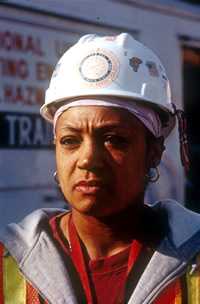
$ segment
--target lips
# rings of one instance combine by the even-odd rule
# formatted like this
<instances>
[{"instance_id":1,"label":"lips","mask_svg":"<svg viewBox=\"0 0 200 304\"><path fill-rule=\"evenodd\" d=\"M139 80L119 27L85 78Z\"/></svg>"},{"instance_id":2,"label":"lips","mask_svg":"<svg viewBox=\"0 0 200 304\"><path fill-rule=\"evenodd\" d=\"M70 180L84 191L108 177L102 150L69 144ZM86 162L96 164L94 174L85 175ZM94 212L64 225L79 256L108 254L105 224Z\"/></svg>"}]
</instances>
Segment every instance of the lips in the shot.
<instances>
[{"instance_id":1,"label":"lips","mask_svg":"<svg viewBox=\"0 0 200 304\"><path fill-rule=\"evenodd\" d=\"M75 184L75 190L82 193L83 194L95 194L100 191L104 189L105 188L105 184L101 181L97 180L82 180Z\"/></svg>"}]
</instances>

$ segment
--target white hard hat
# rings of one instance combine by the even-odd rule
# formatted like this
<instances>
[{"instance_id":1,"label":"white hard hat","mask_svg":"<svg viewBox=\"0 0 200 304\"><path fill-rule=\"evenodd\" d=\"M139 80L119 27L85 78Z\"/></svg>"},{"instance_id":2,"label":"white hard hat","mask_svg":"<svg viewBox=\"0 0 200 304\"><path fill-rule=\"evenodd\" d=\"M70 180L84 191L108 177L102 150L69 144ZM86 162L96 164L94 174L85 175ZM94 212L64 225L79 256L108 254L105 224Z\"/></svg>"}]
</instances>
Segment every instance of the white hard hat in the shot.
<instances>
[{"instance_id":1,"label":"white hard hat","mask_svg":"<svg viewBox=\"0 0 200 304\"><path fill-rule=\"evenodd\" d=\"M164 67L157 56L148 48L139 42L132 38L133 37L125 32L117 36L106 36L102 37L95 35L84 35L76 44L66 51L59 61L52 76L49 87L46 92L45 103L41 108L41 115L47 120L52 121L55 113L58 108L64 104L77 100L92 98L96 99L100 98L107 99L104 97L119 97L120 100L127 99L136 101L140 104L149 106L157 111L160 115L163 122L169 126L166 136L168 135L175 123L171 101L171 95L169 83Z\"/></svg>"}]
</instances>

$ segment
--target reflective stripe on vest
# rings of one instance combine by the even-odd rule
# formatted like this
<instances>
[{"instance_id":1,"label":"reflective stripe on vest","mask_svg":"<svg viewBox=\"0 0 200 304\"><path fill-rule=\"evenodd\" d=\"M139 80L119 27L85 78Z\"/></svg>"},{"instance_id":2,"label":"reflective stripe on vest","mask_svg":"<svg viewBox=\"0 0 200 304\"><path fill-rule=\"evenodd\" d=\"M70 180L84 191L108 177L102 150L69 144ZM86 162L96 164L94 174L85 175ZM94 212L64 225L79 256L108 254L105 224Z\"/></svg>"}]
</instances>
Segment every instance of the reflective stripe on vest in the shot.
<instances>
[{"instance_id":1,"label":"reflective stripe on vest","mask_svg":"<svg viewBox=\"0 0 200 304\"><path fill-rule=\"evenodd\" d=\"M185 286L181 284L180 283L181 279L178 279L163 291L163 293L159 296L157 300L154 304L166 304L164 303L171 304L200 304L200 271L196 270L193 274L190 274L191 269L191 265L190 268L189 266L186 275L185 273L184 279L186 282ZM172 298L174 293L174 301ZM170 292L170 287L171 289L171 295Z\"/></svg>"},{"instance_id":2,"label":"reflective stripe on vest","mask_svg":"<svg viewBox=\"0 0 200 304\"><path fill-rule=\"evenodd\" d=\"M186 276L187 284L188 300L188 304L200 304L200 273L199 269L195 271L191 275L188 270ZM200 256L198 256L197 260L199 260ZM190 269L191 271L191 266Z\"/></svg>"},{"instance_id":3,"label":"reflective stripe on vest","mask_svg":"<svg viewBox=\"0 0 200 304\"><path fill-rule=\"evenodd\" d=\"M7 254L7 252L4 247L0 242L0 304L48 304L48 302L41 298L36 289L35 289L28 283L19 270L19 268L16 262L11 255Z\"/></svg>"},{"instance_id":4,"label":"reflective stripe on vest","mask_svg":"<svg viewBox=\"0 0 200 304\"><path fill-rule=\"evenodd\" d=\"M0 242L0 303L3 304L4 304L4 300L3 287L3 258L4 248L2 244Z\"/></svg>"},{"instance_id":5,"label":"reflective stripe on vest","mask_svg":"<svg viewBox=\"0 0 200 304\"><path fill-rule=\"evenodd\" d=\"M26 282L24 278L20 272L16 262L13 258L12 256L8 255L3 258L3 286L4 300L4 304L26 304Z\"/></svg>"}]
</instances>

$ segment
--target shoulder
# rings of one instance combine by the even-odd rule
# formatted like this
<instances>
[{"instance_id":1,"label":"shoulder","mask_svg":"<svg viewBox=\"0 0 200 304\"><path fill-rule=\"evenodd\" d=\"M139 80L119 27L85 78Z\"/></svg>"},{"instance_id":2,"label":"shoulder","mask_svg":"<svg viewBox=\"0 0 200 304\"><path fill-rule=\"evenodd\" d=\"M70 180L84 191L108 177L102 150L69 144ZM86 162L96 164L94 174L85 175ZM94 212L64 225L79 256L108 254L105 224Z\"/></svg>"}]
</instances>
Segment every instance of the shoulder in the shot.
<instances>
[{"instance_id":1,"label":"shoulder","mask_svg":"<svg viewBox=\"0 0 200 304\"><path fill-rule=\"evenodd\" d=\"M167 237L171 245L175 248L178 253L187 259L189 259L193 256L200 252L200 214L194 212L186 208L182 205L174 200L166 200L160 201L151 206L153 209L158 212L162 210L166 213L167 217L168 226L168 230Z\"/></svg>"},{"instance_id":2,"label":"shoulder","mask_svg":"<svg viewBox=\"0 0 200 304\"><path fill-rule=\"evenodd\" d=\"M159 201L152 205L153 209L158 212L162 210L163 211L167 214L169 228L173 238L177 246L184 242L186 240L190 238L195 234L199 232L200 232L200 214L194 212L186 208L181 204L174 200L168 199L167 200Z\"/></svg>"},{"instance_id":3,"label":"shoulder","mask_svg":"<svg viewBox=\"0 0 200 304\"><path fill-rule=\"evenodd\" d=\"M48 208L50 209L39 209L26 216L21 222L17 223L12 223L8 225L0 231L0 241L7 249L11 254L17 257L21 256L34 246L42 233L49 234L49 221L52 217L67 211L64 209Z\"/></svg>"}]
</instances>

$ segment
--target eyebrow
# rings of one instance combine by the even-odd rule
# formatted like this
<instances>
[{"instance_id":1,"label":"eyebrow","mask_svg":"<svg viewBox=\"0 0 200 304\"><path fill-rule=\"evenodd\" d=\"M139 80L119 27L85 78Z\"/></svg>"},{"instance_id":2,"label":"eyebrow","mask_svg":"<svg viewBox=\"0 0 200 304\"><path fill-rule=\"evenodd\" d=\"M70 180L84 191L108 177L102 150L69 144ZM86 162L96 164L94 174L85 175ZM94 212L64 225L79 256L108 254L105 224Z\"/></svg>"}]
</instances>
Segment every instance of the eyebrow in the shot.
<instances>
[{"instance_id":1,"label":"eyebrow","mask_svg":"<svg viewBox=\"0 0 200 304\"><path fill-rule=\"evenodd\" d=\"M94 130L99 131L97 130L101 131L105 131L109 129L129 129L129 126L126 124L124 124L116 122L117 123L107 123L94 127ZM65 125L59 128L59 130L68 130L74 132L80 132L82 129L82 127L74 126L71 124L65 124Z\"/></svg>"},{"instance_id":2,"label":"eyebrow","mask_svg":"<svg viewBox=\"0 0 200 304\"><path fill-rule=\"evenodd\" d=\"M79 127L74 127L70 125L65 125L61 127L60 126L59 130L69 130L74 132L77 131L75 132L80 131L81 131L81 128Z\"/></svg>"}]
</instances>

